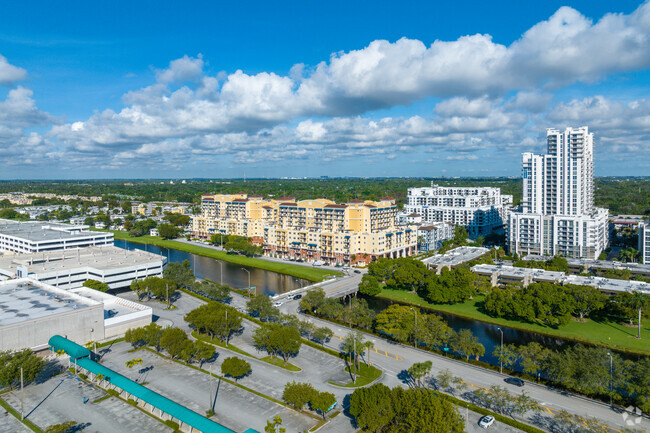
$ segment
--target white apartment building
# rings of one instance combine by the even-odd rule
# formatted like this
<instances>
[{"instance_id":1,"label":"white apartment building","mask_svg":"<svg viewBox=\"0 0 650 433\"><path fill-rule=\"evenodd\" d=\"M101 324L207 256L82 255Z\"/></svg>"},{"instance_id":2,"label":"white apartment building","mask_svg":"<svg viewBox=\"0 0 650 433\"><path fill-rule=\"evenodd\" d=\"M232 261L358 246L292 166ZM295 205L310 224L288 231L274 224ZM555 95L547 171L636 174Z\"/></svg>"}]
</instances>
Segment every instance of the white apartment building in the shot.
<instances>
[{"instance_id":1,"label":"white apartment building","mask_svg":"<svg viewBox=\"0 0 650 433\"><path fill-rule=\"evenodd\" d=\"M596 259L608 244L608 210L594 207L593 158L593 135L586 126L578 128L567 128L564 132L554 129L547 129L547 154L543 155L524 153L522 159L523 199L521 209L510 214L508 226L508 242L510 251L519 254L536 254L550 256L559 255L572 258L585 258Z\"/></svg>"},{"instance_id":2,"label":"white apartment building","mask_svg":"<svg viewBox=\"0 0 650 433\"><path fill-rule=\"evenodd\" d=\"M650 221L640 222L638 227L639 231L639 242L638 249L640 253L641 257L641 262L645 264L650 264Z\"/></svg>"},{"instance_id":3,"label":"white apartment building","mask_svg":"<svg viewBox=\"0 0 650 433\"><path fill-rule=\"evenodd\" d=\"M430 225L420 225L417 229L418 249L421 251L434 251L440 248L443 242L451 239L454 237L455 227L453 223L442 222L444 223L434 223Z\"/></svg>"},{"instance_id":4,"label":"white apartment building","mask_svg":"<svg viewBox=\"0 0 650 433\"><path fill-rule=\"evenodd\" d=\"M507 222L507 216L513 200L512 195L502 195L500 188L486 187L441 187L432 183L432 187L416 188L408 188L408 203L404 208L407 222L419 215L424 224L428 224L444 222L465 226L471 238L490 233L494 229L504 226Z\"/></svg>"}]
</instances>

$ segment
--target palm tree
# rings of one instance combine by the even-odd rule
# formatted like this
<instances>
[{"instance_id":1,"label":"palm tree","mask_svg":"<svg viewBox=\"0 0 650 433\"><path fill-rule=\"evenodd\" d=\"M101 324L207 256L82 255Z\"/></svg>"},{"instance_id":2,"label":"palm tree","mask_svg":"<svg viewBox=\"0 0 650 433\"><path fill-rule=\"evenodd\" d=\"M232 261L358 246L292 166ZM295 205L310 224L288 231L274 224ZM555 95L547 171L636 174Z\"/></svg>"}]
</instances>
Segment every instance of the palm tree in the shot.
<instances>
[{"instance_id":1,"label":"palm tree","mask_svg":"<svg viewBox=\"0 0 650 433\"><path fill-rule=\"evenodd\" d=\"M137 365L141 365L143 364L143 360L140 358L135 358L137 359L132 359L125 362L126 366L130 369Z\"/></svg>"},{"instance_id":2,"label":"palm tree","mask_svg":"<svg viewBox=\"0 0 650 433\"><path fill-rule=\"evenodd\" d=\"M647 307L649 302L649 298L645 295L638 291L634 291L633 296L630 300L630 307L638 311L638 334L637 338L641 340L641 325L642 311Z\"/></svg>"}]
</instances>

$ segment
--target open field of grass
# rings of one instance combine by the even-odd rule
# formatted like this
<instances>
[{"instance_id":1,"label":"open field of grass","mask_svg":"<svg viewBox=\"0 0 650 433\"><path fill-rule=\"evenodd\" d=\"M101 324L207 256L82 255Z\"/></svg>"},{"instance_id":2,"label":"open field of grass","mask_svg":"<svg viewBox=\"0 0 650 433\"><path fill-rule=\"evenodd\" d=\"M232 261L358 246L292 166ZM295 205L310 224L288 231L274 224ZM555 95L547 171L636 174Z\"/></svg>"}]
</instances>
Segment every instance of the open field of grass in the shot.
<instances>
[{"instance_id":1,"label":"open field of grass","mask_svg":"<svg viewBox=\"0 0 650 433\"><path fill-rule=\"evenodd\" d=\"M128 233L120 231L113 231L115 240L124 240L136 243L156 245L161 247L165 247L203 256L238 264L244 266L253 267L296 277L315 282L321 282L326 276L333 275L341 275L340 273L326 269L275 262L233 254L228 254L225 252L203 247L198 245L187 244L171 240L164 240L159 237L151 236L147 235L139 237L131 237Z\"/></svg>"},{"instance_id":2,"label":"open field of grass","mask_svg":"<svg viewBox=\"0 0 650 433\"><path fill-rule=\"evenodd\" d=\"M616 321L605 320L601 321L588 320L584 323L573 321L566 325L555 328L537 323L530 323L489 316L479 310L479 305L484 301L484 296L479 295L464 303L449 305L445 304L441 305L431 304L421 298L417 294L384 288L377 297L398 302L414 305L436 311L453 314L457 316L489 323L501 326L553 336L585 343L599 345L626 352L650 355L650 320L642 320L641 340L636 338L638 328L626 326Z\"/></svg>"}]
</instances>

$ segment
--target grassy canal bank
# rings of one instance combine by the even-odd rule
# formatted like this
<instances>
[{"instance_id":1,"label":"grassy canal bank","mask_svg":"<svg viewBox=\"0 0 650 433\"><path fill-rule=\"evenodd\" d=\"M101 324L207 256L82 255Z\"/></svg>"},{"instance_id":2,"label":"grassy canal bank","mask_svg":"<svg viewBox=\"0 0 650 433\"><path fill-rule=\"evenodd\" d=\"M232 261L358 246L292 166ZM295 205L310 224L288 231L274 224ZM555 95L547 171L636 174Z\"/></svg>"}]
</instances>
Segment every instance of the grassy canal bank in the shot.
<instances>
[{"instance_id":1,"label":"grassy canal bank","mask_svg":"<svg viewBox=\"0 0 650 433\"><path fill-rule=\"evenodd\" d=\"M270 261L233 254L228 254L224 252L196 245L179 242L171 240L164 240L159 237L145 235L140 237L130 237L127 232L113 231L115 240L124 240L135 243L155 245L162 247L173 249L229 262L245 266L252 267L300 278L315 282L321 282L326 276L342 274L331 270L314 267L302 266L284 263Z\"/></svg>"},{"instance_id":2,"label":"grassy canal bank","mask_svg":"<svg viewBox=\"0 0 650 433\"><path fill-rule=\"evenodd\" d=\"M637 328L624 325L616 321L604 320L597 321L589 319L585 322L572 321L567 325L555 328L538 323L530 323L489 316L481 311L480 307L484 299L484 295L478 295L466 302L457 304L447 305L432 304L420 298L417 294L384 288L377 298L412 305L439 312L452 314L456 316L525 331L606 347L623 352L650 355L650 320L642 320L641 339L637 339Z\"/></svg>"}]
</instances>

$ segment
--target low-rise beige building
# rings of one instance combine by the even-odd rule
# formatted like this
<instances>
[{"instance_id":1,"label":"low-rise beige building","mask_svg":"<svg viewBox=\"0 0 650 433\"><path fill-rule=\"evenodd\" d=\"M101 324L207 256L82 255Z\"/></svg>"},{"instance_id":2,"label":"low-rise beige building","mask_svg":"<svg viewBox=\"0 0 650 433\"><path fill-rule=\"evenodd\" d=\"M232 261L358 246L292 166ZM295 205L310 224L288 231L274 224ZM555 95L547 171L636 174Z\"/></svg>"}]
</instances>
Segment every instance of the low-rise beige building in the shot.
<instances>
[{"instance_id":1,"label":"low-rise beige building","mask_svg":"<svg viewBox=\"0 0 650 433\"><path fill-rule=\"evenodd\" d=\"M339 204L327 199L312 199L297 201L292 197L265 199L260 196L241 194L228 195L204 195L202 199L201 214L192 218L194 236L206 239L217 233L249 237L264 248L265 254L276 257L342 264L367 263L380 257L402 257L412 255L416 249L417 236L414 228L399 228L395 225L396 207L393 198L385 198L378 202L358 200L352 200L345 204Z\"/></svg>"}]
</instances>

